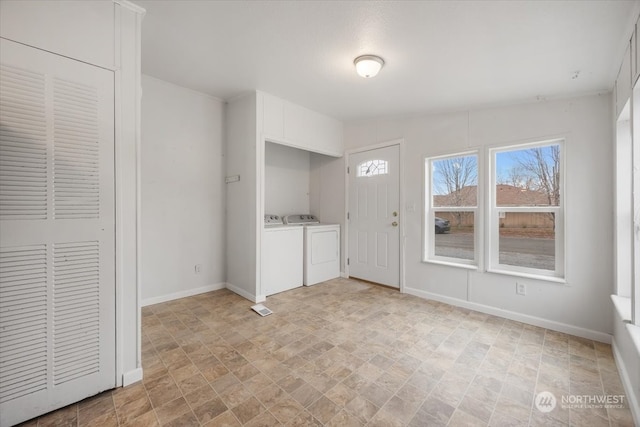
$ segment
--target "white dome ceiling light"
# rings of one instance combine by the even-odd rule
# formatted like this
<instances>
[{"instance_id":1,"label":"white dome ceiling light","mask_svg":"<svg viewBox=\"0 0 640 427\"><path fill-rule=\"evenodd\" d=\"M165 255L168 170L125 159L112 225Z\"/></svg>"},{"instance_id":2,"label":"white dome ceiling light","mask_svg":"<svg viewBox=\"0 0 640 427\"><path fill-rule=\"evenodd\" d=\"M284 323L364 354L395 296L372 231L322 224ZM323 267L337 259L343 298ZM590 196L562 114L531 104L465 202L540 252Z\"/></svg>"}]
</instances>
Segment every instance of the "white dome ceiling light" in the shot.
<instances>
[{"instance_id":1,"label":"white dome ceiling light","mask_svg":"<svg viewBox=\"0 0 640 427\"><path fill-rule=\"evenodd\" d=\"M363 55L355 58L354 62L356 69L357 73L361 76L365 78L371 78L376 76L384 65L384 60L378 56L372 55Z\"/></svg>"}]
</instances>

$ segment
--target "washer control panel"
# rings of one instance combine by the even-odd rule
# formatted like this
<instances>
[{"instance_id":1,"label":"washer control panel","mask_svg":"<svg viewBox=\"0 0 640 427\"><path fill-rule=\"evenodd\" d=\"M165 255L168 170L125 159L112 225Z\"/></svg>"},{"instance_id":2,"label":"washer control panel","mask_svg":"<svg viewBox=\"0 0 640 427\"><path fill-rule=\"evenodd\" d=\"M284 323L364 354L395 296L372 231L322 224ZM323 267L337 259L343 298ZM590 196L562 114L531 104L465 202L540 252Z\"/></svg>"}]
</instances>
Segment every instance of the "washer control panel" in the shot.
<instances>
[{"instance_id":1,"label":"washer control panel","mask_svg":"<svg viewBox=\"0 0 640 427\"><path fill-rule=\"evenodd\" d=\"M269 214L265 214L264 217L264 222L265 226L283 225L283 221L282 219L279 215Z\"/></svg>"},{"instance_id":2,"label":"washer control panel","mask_svg":"<svg viewBox=\"0 0 640 427\"><path fill-rule=\"evenodd\" d=\"M301 225L312 224L318 224L319 222L318 218L314 215L308 214L296 214L294 215L288 215L284 217L284 222L287 224L297 224Z\"/></svg>"}]
</instances>

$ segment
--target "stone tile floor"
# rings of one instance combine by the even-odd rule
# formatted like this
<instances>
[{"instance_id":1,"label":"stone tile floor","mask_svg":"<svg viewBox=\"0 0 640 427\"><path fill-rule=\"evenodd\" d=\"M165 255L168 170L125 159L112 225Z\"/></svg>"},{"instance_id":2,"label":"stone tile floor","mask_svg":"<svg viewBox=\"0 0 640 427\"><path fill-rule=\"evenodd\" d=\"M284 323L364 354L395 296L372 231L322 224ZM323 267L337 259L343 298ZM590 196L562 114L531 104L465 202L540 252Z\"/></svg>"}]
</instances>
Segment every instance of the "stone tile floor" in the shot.
<instances>
[{"instance_id":1,"label":"stone tile floor","mask_svg":"<svg viewBox=\"0 0 640 427\"><path fill-rule=\"evenodd\" d=\"M314 286L300 288L267 298L266 304L275 314L262 318L249 309L251 303L229 291L222 290L143 308L142 347L144 381L124 388L115 389L28 422L24 426L153 426L157 425L178 426L439 426L633 426L633 421L627 405L622 408L584 407L562 408L562 397L624 395L609 345L407 295L383 287L348 279L337 279ZM545 414L538 410L533 399L542 391L552 392L558 401L554 410Z\"/></svg>"}]
</instances>

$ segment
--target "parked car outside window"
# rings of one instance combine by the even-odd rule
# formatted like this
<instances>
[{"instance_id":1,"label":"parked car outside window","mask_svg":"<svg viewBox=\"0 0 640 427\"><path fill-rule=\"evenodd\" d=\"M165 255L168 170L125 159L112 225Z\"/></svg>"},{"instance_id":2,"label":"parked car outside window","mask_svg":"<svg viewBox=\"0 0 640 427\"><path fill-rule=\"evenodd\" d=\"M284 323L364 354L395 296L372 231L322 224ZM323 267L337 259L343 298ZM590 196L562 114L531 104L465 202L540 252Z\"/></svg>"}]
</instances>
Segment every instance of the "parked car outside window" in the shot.
<instances>
[{"instance_id":1,"label":"parked car outside window","mask_svg":"<svg viewBox=\"0 0 640 427\"><path fill-rule=\"evenodd\" d=\"M442 234L450 231L450 223L449 221L439 217L435 217L435 233L438 234Z\"/></svg>"}]
</instances>

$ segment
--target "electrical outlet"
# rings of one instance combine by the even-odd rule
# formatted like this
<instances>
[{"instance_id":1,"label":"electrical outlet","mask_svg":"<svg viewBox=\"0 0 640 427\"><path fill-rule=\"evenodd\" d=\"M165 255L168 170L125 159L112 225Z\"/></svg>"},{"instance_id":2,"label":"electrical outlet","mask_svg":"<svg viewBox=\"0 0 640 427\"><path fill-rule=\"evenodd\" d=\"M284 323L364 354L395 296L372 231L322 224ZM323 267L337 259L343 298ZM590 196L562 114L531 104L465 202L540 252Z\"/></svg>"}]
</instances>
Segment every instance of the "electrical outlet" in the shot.
<instances>
[{"instance_id":1,"label":"electrical outlet","mask_svg":"<svg viewBox=\"0 0 640 427\"><path fill-rule=\"evenodd\" d=\"M196 264L194 268L195 274L200 274L202 269L202 265L200 264Z\"/></svg>"},{"instance_id":2,"label":"electrical outlet","mask_svg":"<svg viewBox=\"0 0 640 427\"><path fill-rule=\"evenodd\" d=\"M521 295L526 295L526 286L524 283L520 283L516 282L516 294Z\"/></svg>"}]
</instances>

